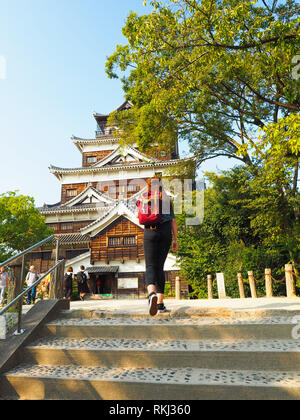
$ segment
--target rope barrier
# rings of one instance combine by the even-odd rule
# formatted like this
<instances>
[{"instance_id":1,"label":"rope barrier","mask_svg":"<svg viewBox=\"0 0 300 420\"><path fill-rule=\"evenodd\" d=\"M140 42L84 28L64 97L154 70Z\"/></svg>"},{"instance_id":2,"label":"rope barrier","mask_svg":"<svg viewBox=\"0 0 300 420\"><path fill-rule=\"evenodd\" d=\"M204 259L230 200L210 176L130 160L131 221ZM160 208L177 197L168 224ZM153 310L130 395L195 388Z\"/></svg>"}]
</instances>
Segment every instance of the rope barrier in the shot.
<instances>
[{"instance_id":1,"label":"rope barrier","mask_svg":"<svg viewBox=\"0 0 300 420\"><path fill-rule=\"evenodd\" d=\"M261 283L265 282L265 277L263 280L259 280L254 277L254 279L257 283Z\"/></svg>"},{"instance_id":2,"label":"rope barrier","mask_svg":"<svg viewBox=\"0 0 300 420\"><path fill-rule=\"evenodd\" d=\"M285 274L283 278L280 280L275 279L271 274L271 278L274 282L279 284L285 281L286 279L286 274ZM261 279L263 280L258 280L254 275L253 278L257 283L261 283L265 282L265 278ZM287 274L287 272L291 272L295 278L296 278L300 279L300 276L294 272L292 271L286 271ZM205 283L208 283L208 279L207 279L200 283L200 285L201 285ZM236 278L231 281L232 283L237 281L239 279L237 278ZM243 281L247 281L249 279L244 279L242 275L241 278ZM213 278L212 281L212 283L214 283L216 282L216 278Z\"/></svg>"},{"instance_id":3,"label":"rope barrier","mask_svg":"<svg viewBox=\"0 0 300 420\"><path fill-rule=\"evenodd\" d=\"M279 280L275 279L272 275L271 278L274 282L279 283L283 283L281 282L285 281L286 277L284 275L283 279Z\"/></svg>"}]
</instances>

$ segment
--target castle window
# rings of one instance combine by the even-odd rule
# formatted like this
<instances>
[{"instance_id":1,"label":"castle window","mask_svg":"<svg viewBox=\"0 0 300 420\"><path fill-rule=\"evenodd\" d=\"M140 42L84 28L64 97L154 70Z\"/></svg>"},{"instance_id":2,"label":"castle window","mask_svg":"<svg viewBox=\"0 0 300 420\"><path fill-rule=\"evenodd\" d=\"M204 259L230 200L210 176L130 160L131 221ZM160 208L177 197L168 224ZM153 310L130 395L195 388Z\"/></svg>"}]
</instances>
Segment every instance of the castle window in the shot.
<instances>
[{"instance_id":1,"label":"castle window","mask_svg":"<svg viewBox=\"0 0 300 420\"><path fill-rule=\"evenodd\" d=\"M47 224L47 227L51 229L52 229L56 230L54 231L59 230L59 225L56 223L52 223L54 224Z\"/></svg>"},{"instance_id":2,"label":"castle window","mask_svg":"<svg viewBox=\"0 0 300 420\"><path fill-rule=\"evenodd\" d=\"M77 195L77 190L75 189L70 189L66 191L66 196L70 198L71 197L76 197Z\"/></svg>"},{"instance_id":3,"label":"castle window","mask_svg":"<svg viewBox=\"0 0 300 420\"><path fill-rule=\"evenodd\" d=\"M110 187L109 185L109 189L108 191L110 195L116 195L117 193L117 187L115 185L111 185Z\"/></svg>"},{"instance_id":4,"label":"castle window","mask_svg":"<svg viewBox=\"0 0 300 420\"><path fill-rule=\"evenodd\" d=\"M134 184L129 184L128 187L128 192L130 193L139 191L138 190L138 185Z\"/></svg>"},{"instance_id":5,"label":"castle window","mask_svg":"<svg viewBox=\"0 0 300 420\"><path fill-rule=\"evenodd\" d=\"M111 247L121 247L122 245L122 237L109 237L108 240L108 246Z\"/></svg>"},{"instance_id":6,"label":"castle window","mask_svg":"<svg viewBox=\"0 0 300 420\"><path fill-rule=\"evenodd\" d=\"M127 236L123 237L109 237L108 240L108 247L114 248L118 248L131 246L135 246L136 244L136 236Z\"/></svg>"},{"instance_id":7,"label":"castle window","mask_svg":"<svg viewBox=\"0 0 300 420\"><path fill-rule=\"evenodd\" d=\"M136 236L127 236L123 238L123 245L126 246L135 246L136 244Z\"/></svg>"},{"instance_id":8,"label":"castle window","mask_svg":"<svg viewBox=\"0 0 300 420\"><path fill-rule=\"evenodd\" d=\"M92 164L97 162L97 157L95 156L88 156L87 159L87 164Z\"/></svg>"},{"instance_id":9,"label":"castle window","mask_svg":"<svg viewBox=\"0 0 300 420\"><path fill-rule=\"evenodd\" d=\"M73 223L61 223L61 230L64 231L68 231L73 230Z\"/></svg>"}]
</instances>

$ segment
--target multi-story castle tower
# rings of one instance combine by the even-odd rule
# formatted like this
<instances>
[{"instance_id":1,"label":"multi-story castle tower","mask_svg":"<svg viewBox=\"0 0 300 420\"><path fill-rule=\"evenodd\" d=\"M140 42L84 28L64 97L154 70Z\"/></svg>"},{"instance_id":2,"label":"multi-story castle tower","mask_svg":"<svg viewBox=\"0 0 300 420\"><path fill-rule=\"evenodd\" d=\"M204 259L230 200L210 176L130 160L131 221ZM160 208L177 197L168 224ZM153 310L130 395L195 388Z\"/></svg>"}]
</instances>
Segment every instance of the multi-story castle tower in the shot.
<instances>
[{"instance_id":1,"label":"multi-story castle tower","mask_svg":"<svg viewBox=\"0 0 300 420\"><path fill-rule=\"evenodd\" d=\"M94 139L71 138L82 155L82 166L78 168L59 168L51 165L50 171L61 182L61 201L54 205L44 205L40 212L46 217L46 224L53 229L60 239L60 258L67 258L67 267L73 266L75 274L83 264L93 278L101 283L99 294L108 294L113 296L134 295L143 296L147 293L144 280L145 266L143 244L143 228L139 225L136 213L136 200L147 179L157 174L166 175L166 171L179 164L178 145L171 151L158 152L154 147L152 156L146 155L133 146L122 149L108 124L108 115L94 114L97 125L96 135ZM31 261L41 271L45 271L53 262L53 250L44 250L32 256ZM173 282L178 273L175 257L170 254L165 265L167 280ZM125 102L116 111L121 111L134 106L129 102Z\"/></svg>"}]
</instances>

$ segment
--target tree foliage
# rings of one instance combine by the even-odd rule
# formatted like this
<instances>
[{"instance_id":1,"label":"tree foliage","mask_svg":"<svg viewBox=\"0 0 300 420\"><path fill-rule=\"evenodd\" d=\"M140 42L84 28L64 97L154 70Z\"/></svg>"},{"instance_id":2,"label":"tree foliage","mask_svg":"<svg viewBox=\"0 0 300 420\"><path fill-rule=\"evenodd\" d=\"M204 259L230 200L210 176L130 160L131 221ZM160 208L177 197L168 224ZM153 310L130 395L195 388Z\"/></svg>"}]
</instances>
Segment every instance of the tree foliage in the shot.
<instances>
[{"instance_id":1,"label":"tree foliage","mask_svg":"<svg viewBox=\"0 0 300 420\"><path fill-rule=\"evenodd\" d=\"M126 142L135 142L145 150L156 144L171 143L177 135L188 140L199 164L205 160L220 156L237 159L249 165L253 164L252 156L257 147L258 130L291 114L300 112L300 82L293 78L293 58L300 52L299 21L299 7L294 1L278 2L239 0L167 0L163 1L151 1L153 12L139 17L135 12L130 14L122 32L129 42L126 46L118 46L107 62L107 72L110 77L118 77L118 71L124 72L123 85L127 98L136 105L133 109L111 117L111 122L120 128L121 138Z\"/></svg>"},{"instance_id":2,"label":"tree foliage","mask_svg":"<svg viewBox=\"0 0 300 420\"><path fill-rule=\"evenodd\" d=\"M26 196L20 195L15 192L10 192L0 195L0 257L2 261L9 256L15 251L21 251L42 240L51 235L52 231L46 226L44 217L42 217L38 209L34 205L34 199Z\"/></svg>"},{"instance_id":3,"label":"tree foliage","mask_svg":"<svg viewBox=\"0 0 300 420\"><path fill-rule=\"evenodd\" d=\"M265 268L271 268L275 278L280 279L284 276L284 265L290 262L294 264L295 269L299 268L300 258L300 250L299 219L294 219L294 203L280 200L275 187L266 181L264 169L244 166L235 168L218 175L212 173L207 175L211 185L205 193L205 216L202 224L194 227L186 226L185 214L178 216L179 226L179 250L178 255L184 275L192 286L196 296L202 298L207 297L207 287L206 278L208 273L224 272L228 293L232 297L239 297L237 278L237 273L241 272L246 280L248 271L254 271L256 278L262 281ZM284 284L274 284L274 293L285 294ZM257 283L258 291L261 296L265 295L264 283ZM248 286L245 291L250 295L250 290ZM299 203L300 196L299 192L297 198Z\"/></svg>"}]
</instances>

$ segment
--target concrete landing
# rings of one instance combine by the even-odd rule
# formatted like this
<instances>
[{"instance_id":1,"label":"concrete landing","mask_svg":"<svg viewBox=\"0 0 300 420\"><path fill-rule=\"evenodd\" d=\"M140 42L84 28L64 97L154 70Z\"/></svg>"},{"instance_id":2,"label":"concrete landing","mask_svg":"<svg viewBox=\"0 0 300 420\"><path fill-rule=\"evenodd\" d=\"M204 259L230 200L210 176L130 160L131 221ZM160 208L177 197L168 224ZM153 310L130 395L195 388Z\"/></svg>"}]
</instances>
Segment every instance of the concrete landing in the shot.
<instances>
[{"instance_id":1,"label":"concrete landing","mask_svg":"<svg viewBox=\"0 0 300 420\"><path fill-rule=\"evenodd\" d=\"M233 299L211 300L166 300L165 303L170 312L162 315L164 317L206 316L219 317L254 317L256 318L270 316L289 316L300 315L300 298L261 298L257 299ZM71 302L70 308L71 312L83 311L100 312L107 316L133 316L141 317L148 316L147 300L142 299L140 300L109 300L77 302Z\"/></svg>"}]
</instances>

